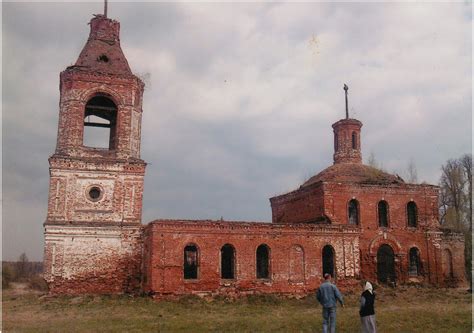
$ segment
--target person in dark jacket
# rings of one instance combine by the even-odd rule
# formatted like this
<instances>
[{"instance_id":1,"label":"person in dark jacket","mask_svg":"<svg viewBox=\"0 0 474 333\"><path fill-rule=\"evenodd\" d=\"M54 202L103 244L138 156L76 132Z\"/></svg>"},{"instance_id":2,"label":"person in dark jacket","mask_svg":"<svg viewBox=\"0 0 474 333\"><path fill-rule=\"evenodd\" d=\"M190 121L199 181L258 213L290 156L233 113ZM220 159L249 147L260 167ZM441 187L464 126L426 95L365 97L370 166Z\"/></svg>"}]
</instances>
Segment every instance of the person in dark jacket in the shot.
<instances>
[{"instance_id":1,"label":"person in dark jacket","mask_svg":"<svg viewBox=\"0 0 474 333\"><path fill-rule=\"evenodd\" d=\"M375 304L375 293L373 292L373 288L371 283L367 281L365 284L363 292L360 299L360 309L359 313L361 318L361 329L362 333L376 333L377 331L376 327L375 312L374 308Z\"/></svg>"},{"instance_id":2,"label":"person in dark jacket","mask_svg":"<svg viewBox=\"0 0 474 333\"><path fill-rule=\"evenodd\" d=\"M328 325L330 329L330 333L335 333L336 325L336 310L337 302L338 300L343 308L344 306L343 297L338 289L335 285L331 283L331 274L326 273L324 276L325 280L320 286L316 295L317 299L323 308L322 312L323 320L323 333L328 333Z\"/></svg>"}]
</instances>

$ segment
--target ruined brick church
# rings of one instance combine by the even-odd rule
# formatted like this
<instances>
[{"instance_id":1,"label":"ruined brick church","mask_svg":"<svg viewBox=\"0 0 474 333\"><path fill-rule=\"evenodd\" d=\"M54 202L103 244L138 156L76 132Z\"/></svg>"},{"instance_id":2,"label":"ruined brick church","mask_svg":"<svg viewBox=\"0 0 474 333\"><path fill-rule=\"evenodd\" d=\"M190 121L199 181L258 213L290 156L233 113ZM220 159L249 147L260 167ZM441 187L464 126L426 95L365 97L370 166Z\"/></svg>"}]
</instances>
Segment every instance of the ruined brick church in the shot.
<instances>
[{"instance_id":1,"label":"ruined brick church","mask_svg":"<svg viewBox=\"0 0 474 333\"><path fill-rule=\"evenodd\" d=\"M146 163L140 158L143 82L133 74L120 46L119 22L97 14L90 22L90 35L75 64L66 68L60 75L59 121L56 150L50 158L50 180L47 218L45 224L44 274L52 294L107 293L145 293L156 296L192 294L229 295L260 293L301 294L312 292L320 285L322 274L331 272L341 287L357 284L360 279L396 284L411 282L439 286L454 286L464 284L464 245L462 236L441 229L438 216L438 186L406 183L401 178L363 164L361 156L361 121L347 117L334 123L334 164L309 179L294 191L271 198L272 223L198 220L155 220L145 225L141 223L144 178ZM86 143L84 134L93 127L108 131L108 148L89 147Z\"/></svg>"}]
</instances>

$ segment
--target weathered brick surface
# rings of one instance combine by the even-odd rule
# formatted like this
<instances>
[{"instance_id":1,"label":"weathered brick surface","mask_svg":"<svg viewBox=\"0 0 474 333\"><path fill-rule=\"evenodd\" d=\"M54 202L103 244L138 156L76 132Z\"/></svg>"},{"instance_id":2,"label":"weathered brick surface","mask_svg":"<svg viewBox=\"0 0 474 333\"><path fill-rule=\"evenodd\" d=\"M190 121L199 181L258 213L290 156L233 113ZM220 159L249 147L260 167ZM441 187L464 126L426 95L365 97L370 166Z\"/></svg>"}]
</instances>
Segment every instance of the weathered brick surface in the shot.
<instances>
[{"instance_id":1,"label":"weathered brick surface","mask_svg":"<svg viewBox=\"0 0 474 333\"><path fill-rule=\"evenodd\" d=\"M466 282L463 270L464 247L463 242L459 235L443 236L438 220L438 187L431 185L406 184L401 178L362 164L357 156L360 156L360 122L353 119L343 119L333 125L335 135L338 141L338 150L334 156L334 164L308 180L297 190L270 199L274 223L298 223L302 222L329 223L336 225L349 225L348 205L353 198L358 201L360 236L360 266L361 278L377 281L377 250L385 243L393 249L395 257L395 269L397 282L402 283L411 281L439 285L462 285ZM409 276L409 250L414 247L418 249L420 256L420 275ZM379 227L378 214L378 203L383 200L388 204L388 227ZM453 276L446 278L447 265L439 264L443 258L441 249L448 249L453 256ZM417 227L408 226L407 205L410 201L417 205ZM356 149L352 149L352 133L356 133Z\"/></svg>"},{"instance_id":2,"label":"weathered brick surface","mask_svg":"<svg viewBox=\"0 0 474 333\"><path fill-rule=\"evenodd\" d=\"M136 293L140 291L141 275L141 226L122 227L118 226L92 226L46 225L45 230L45 264L45 271L44 276L50 287L50 292L54 294L62 294L121 293L125 292Z\"/></svg>"},{"instance_id":3,"label":"weathered brick surface","mask_svg":"<svg viewBox=\"0 0 474 333\"><path fill-rule=\"evenodd\" d=\"M52 293L62 294L146 292L157 297L188 294L222 294L234 296L257 293L304 294L314 291L320 284L323 271L323 248L330 245L334 252L334 267L337 283L343 288L355 285L361 277L375 282L379 277L377 253L382 246L390 246L394 254L394 270L397 283L413 282L445 286L465 285L464 266L464 243L461 235L441 230L438 220L438 190L436 186L407 184L401 178L362 164L361 139L361 122L355 119L344 119L333 124L335 139L334 164L309 179L296 190L270 199L273 223L208 221L157 220L141 227L142 198L146 163L140 159L141 126L143 83L131 71L120 47L119 23L99 15L92 20L89 38L76 63L61 73L58 135L56 151L50 158L50 183L47 219L45 223L45 277ZM114 135L109 149L87 147L83 145L85 108L88 102L94 96L104 96L115 103L117 115L111 130ZM235 278L221 279L221 248L228 243L235 249ZM198 278L184 279L184 253L186 246L195 246L197 250ZM257 278L257 248L263 244L269 248L269 277L264 279ZM378 203L382 200L388 204L388 226L380 227L378 220ZM351 200L357 200L359 224L349 225L348 205ZM408 202L417 203L417 227L408 226L407 207ZM420 260L418 273L409 272L411 247L418 249ZM115 112L100 104L95 112ZM97 196L93 199L90 189L95 189Z\"/></svg>"},{"instance_id":4,"label":"weathered brick surface","mask_svg":"<svg viewBox=\"0 0 474 333\"><path fill-rule=\"evenodd\" d=\"M157 220L147 225L145 230L144 291L160 296L171 294L221 294L236 295L257 293L305 294L314 290L320 285L322 274L322 248L330 244L335 250L335 263L336 277L342 286L355 284L359 275L359 229L353 226L307 225L274 224L270 223L199 221ZM236 274L234 280L222 280L220 273L220 250L224 244L230 244L235 248L236 266ZM183 275L184 249L189 243L198 247L199 269L198 280L185 280ZM270 249L270 279L256 279L256 250L260 244L266 244Z\"/></svg>"},{"instance_id":5,"label":"weathered brick surface","mask_svg":"<svg viewBox=\"0 0 474 333\"><path fill-rule=\"evenodd\" d=\"M111 293L136 292L140 291L142 250L141 225L143 183L146 163L140 159L141 126L143 82L132 74L120 47L119 38L119 23L101 16L91 19L91 34L75 65L69 67L61 73L58 134L56 151L50 158L50 183L47 219L45 223L45 277L52 293L78 294L83 293ZM88 147L83 144L85 109L88 102L93 96L105 96L114 102L117 108L116 122L111 130L115 137L115 144L108 149ZM100 189L100 197L91 200L89 193L92 188Z\"/></svg>"},{"instance_id":6,"label":"weathered brick surface","mask_svg":"<svg viewBox=\"0 0 474 333\"><path fill-rule=\"evenodd\" d=\"M334 133L334 145L335 151L333 157L335 163L361 163L362 161L360 138L360 132L362 124L359 120L353 119L342 119L332 125Z\"/></svg>"}]
</instances>

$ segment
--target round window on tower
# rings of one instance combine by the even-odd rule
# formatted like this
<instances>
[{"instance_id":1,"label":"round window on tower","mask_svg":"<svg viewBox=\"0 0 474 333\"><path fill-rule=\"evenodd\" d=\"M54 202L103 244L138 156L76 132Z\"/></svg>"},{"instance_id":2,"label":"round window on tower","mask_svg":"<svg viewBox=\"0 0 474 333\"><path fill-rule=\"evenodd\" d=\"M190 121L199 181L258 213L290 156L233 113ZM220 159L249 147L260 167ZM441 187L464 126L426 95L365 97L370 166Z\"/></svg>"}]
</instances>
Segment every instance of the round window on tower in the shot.
<instances>
[{"instance_id":1,"label":"round window on tower","mask_svg":"<svg viewBox=\"0 0 474 333\"><path fill-rule=\"evenodd\" d=\"M93 202L96 202L101 200L103 196L103 190L98 186L94 185L94 186L89 187L86 192L87 199Z\"/></svg>"}]
</instances>

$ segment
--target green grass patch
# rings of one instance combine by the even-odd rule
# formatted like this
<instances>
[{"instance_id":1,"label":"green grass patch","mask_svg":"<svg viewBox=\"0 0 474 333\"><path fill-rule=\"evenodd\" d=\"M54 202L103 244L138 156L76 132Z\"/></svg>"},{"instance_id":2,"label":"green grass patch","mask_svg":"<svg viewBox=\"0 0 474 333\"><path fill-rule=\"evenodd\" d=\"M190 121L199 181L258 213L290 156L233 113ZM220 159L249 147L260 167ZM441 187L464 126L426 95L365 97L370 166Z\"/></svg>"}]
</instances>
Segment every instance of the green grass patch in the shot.
<instances>
[{"instance_id":1,"label":"green grass patch","mask_svg":"<svg viewBox=\"0 0 474 333\"><path fill-rule=\"evenodd\" d=\"M28 293L16 295L11 291L5 291L3 297L3 331L8 332L210 332L316 332L321 331L321 308L312 296L301 299L287 299L271 295L261 296L250 296L235 300L221 298L210 301L191 296L175 301L157 301L144 297L115 296L45 297ZM376 309L377 324L380 332L471 332L471 294L462 290L401 287L397 289L379 288L377 292ZM338 332L360 332L358 310L358 294L346 295L346 308L338 308L337 319Z\"/></svg>"}]
</instances>

